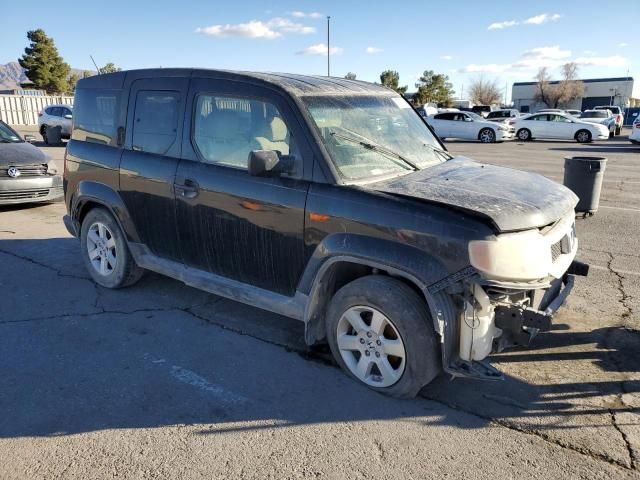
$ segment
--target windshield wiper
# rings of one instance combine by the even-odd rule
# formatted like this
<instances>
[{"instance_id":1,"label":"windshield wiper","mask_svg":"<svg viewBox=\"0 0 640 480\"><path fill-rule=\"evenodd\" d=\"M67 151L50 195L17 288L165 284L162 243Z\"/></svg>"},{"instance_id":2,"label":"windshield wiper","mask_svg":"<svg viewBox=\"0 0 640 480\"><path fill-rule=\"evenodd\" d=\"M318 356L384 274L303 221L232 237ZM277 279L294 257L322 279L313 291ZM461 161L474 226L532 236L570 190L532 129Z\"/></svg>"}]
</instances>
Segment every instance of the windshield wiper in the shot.
<instances>
[{"instance_id":1,"label":"windshield wiper","mask_svg":"<svg viewBox=\"0 0 640 480\"><path fill-rule=\"evenodd\" d=\"M420 168L413 162L407 159L403 156L374 142L361 140L354 136L345 135L335 132L330 132L330 135L346 140L370 150L378 152L390 158L399 160L404 163L397 162L393 162L399 165L408 166L415 171L420 170Z\"/></svg>"},{"instance_id":2,"label":"windshield wiper","mask_svg":"<svg viewBox=\"0 0 640 480\"><path fill-rule=\"evenodd\" d=\"M444 150L441 149L429 144L425 143L423 145L428 148L434 152L439 154L448 161L454 157Z\"/></svg>"}]
</instances>

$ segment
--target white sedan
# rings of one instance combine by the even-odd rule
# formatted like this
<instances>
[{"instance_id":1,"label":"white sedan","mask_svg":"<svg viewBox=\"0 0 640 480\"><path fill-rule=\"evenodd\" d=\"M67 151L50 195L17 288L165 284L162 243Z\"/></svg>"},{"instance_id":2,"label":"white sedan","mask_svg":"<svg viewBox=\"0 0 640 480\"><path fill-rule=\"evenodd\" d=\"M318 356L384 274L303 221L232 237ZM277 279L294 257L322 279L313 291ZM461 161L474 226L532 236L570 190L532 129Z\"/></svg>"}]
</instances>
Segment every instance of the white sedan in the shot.
<instances>
[{"instance_id":1,"label":"white sedan","mask_svg":"<svg viewBox=\"0 0 640 480\"><path fill-rule=\"evenodd\" d=\"M446 112L430 115L425 120L432 127L440 139L451 138L478 140L484 143L491 143L508 139L512 139L514 135L514 131L506 122L502 124L485 120L484 118L472 112Z\"/></svg>"},{"instance_id":2,"label":"white sedan","mask_svg":"<svg viewBox=\"0 0 640 480\"><path fill-rule=\"evenodd\" d=\"M629 140L633 143L639 145L640 145L640 115L638 115L634 121L632 127L631 132L629 136Z\"/></svg>"},{"instance_id":3,"label":"white sedan","mask_svg":"<svg viewBox=\"0 0 640 480\"><path fill-rule=\"evenodd\" d=\"M557 139L573 139L580 143L587 143L593 140L604 140L609 138L609 131L608 127L604 125L585 122L565 113L536 113L510 121L510 124L515 128L516 136L519 140L524 141L531 140L536 138Z\"/></svg>"}]
</instances>

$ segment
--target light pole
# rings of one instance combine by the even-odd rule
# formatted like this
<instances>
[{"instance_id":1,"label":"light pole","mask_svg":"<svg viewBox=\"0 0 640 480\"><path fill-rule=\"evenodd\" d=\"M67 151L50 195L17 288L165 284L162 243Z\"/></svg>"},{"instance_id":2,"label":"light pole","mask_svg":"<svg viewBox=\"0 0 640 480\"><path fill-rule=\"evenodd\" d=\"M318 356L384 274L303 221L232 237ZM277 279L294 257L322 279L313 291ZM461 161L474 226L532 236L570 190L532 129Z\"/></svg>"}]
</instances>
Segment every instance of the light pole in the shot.
<instances>
[{"instance_id":1,"label":"light pole","mask_svg":"<svg viewBox=\"0 0 640 480\"><path fill-rule=\"evenodd\" d=\"M329 78L330 74L330 20L331 16L327 16L327 75Z\"/></svg>"}]
</instances>

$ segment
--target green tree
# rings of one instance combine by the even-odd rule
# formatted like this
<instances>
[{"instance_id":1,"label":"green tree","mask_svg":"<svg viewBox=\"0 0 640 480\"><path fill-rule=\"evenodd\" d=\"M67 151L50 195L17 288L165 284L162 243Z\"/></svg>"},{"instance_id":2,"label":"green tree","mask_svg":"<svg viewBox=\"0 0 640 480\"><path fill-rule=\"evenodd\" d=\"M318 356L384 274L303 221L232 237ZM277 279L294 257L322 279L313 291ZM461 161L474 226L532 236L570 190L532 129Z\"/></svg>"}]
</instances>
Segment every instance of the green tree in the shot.
<instances>
[{"instance_id":1,"label":"green tree","mask_svg":"<svg viewBox=\"0 0 640 480\"><path fill-rule=\"evenodd\" d=\"M405 94L408 87L407 86L399 87L399 74L397 71L389 70L384 70L380 75L381 84L394 90L403 96Z\"/></svg>"},{"instance_id":2,"label":"green tree","mask_svg":"<svg viewBox=\"0 0 640 480\"><path fill-rule=\"evenodd\" d=\"M455 93L447 75L441 74L437 74L431 70L425 70L415 85L418 90L414 98L414 104L420 106L429 103L435 103L439 106L446 107L452 105L453 101L453 94Z\"/></svg>"},{"instance_id":3,"label":"green tree","mask_svg":"<svg viewBox=\"0 0 640 480\"><path fill-rule=\"evenodd\" d=\"M98 73L101 74L105 74L118 72L122 70L122 69L118 67L114 64L111 61L104 66L100 68Z\"/></svg>"},{"instance_id":4,"label":"green tree","mask_svg":"<svg viewBox=\"0 0 640 480\"><path fill-rule=\"evenodd\" d=\"M345 79L354 80L356 80L356 74L352 72L348 72L345 76Z\"/></svg>"},{"instance_id":5,"label":"green tree","mask_svg":"<svg viewBox=\"0 0 640 480\"><path fill-rule=\"evenodd\" d=\"M49 93L62 93L68 91L68 78L70 71L70 67L59 54L52 38L48 37L42 29L39 29L27 32L27 37L31 43L25 48L25 52L19 60L19 64L25 69L25 73L28 79L33 83L36 88L45 90Z\"/></svg>"},{"instance_id":6,"label":"green tree","mask_svg":"<svg viewBox=\"0 0 640 480\"><path fill-rule=\"evenodd\" d=\"M93 75L93 72L84 69L81 76L79 73L73 73L69 76L68 81L68 88L67 93L72 94L74 93L76 88L77 82L81 79L87 78Z\"/></svg>"}]
</instances>

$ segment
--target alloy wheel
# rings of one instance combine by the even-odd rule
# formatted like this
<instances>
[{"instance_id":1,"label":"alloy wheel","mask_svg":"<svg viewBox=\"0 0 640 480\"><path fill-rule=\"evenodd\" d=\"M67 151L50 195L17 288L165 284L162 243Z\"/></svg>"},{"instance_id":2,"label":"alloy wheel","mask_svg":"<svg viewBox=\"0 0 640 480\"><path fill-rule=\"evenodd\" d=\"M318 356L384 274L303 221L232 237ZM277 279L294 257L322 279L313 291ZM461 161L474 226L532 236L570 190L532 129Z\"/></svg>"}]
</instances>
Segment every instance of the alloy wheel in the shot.
<instances>
[{"instance_id":1,"label":"alloy wheel","mask_svg":"<svg viewBox=\"0 0 640 480\"><path fill-rule=\"evenodd\" d=\"M367 385L378 387L388 387L399 381L405 369L406 357L406 350L400 334L389 318L376 309L369 306L354 306L344 312L337 325L337 344L341 356L351 373Z\"/></svg>"},{"instance_id":2,"label":"alloy wheel","mask_svg":"<svg viewBox=\"0 0 640 480\"><path fill-rule=\"evenodd\" d=\"M116 267L117 261L116 242L112 232L106 225L100 222L95 222L89 228L87 235L86 246L90 262L94 269L102 276L107 276L111 274Z\"/></svg>"},{"instance_id":3,"label":"alloy wheel","mask_svg":"<svg viewBox=\"0 0 640 480\"><path fill-rule=\"evenodd\" d=\"M489 129L485 129L481 131L480 135L480 139L482 143L492 143L494 140L495 136L493 132Z\"/></svg>"}]
</instances>

